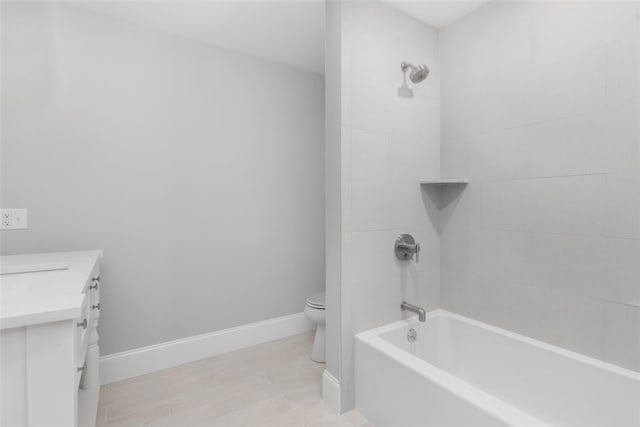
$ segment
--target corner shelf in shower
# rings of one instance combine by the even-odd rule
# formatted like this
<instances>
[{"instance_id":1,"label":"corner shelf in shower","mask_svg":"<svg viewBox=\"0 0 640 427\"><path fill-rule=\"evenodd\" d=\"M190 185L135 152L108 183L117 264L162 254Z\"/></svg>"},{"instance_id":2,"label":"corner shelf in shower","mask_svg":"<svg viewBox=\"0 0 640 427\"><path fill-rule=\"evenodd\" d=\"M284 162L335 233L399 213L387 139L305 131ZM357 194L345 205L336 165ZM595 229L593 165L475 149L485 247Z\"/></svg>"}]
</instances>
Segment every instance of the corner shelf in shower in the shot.
<instances>
[{"instance_id":1,"label":"corner shelf in shower","mask_svg":"<svg viewBox=\"0 0 640 427\"><path fill-rule=\"evenodd\" d=\"M469 183L468 179L446 178L440 178L438 179L429 179L421 180L420 183L421 186L433 186L454 185L466 185Z\"/></svg>"},{"instance_id":2,"label":"corner shelf in shower","mask_svg":"<svg viewBox=\"0 0 640 427\"><path fill-rule=\"evenodd\" d=\"M428 196L428 200L435 206L437 210L441 212L449 206L452 208L456 206L455 200L461 197L467 187L469 180L464 178L437 178L435 179L424 179L419 181L421 192ZM428 217L432 220L431 213Z\"/></svg>"}]
</instances>

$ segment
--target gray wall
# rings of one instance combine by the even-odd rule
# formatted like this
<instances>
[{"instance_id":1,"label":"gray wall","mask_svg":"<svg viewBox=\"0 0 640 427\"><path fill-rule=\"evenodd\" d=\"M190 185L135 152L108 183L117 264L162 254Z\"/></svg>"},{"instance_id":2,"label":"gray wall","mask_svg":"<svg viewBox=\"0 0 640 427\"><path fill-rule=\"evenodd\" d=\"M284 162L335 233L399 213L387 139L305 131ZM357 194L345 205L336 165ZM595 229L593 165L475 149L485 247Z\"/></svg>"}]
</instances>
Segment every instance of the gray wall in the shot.
<instances>
[{"instance_id":1,"label":"gray wall","mask_svg":"<svg viewBox=\"0 0 640 427\"><path fill-rule=\"evenodd\" d=\"M28 207L30 228L26 231L2 232L2 254L104 248L101 337L103 355L302 311L306 297L324 286L324 148L323 77L155 31L55 3L2 3L2 207Z\"/></svg>"},{"instance_id":2,"label":"gray wall","mask_svg":"<svg viewBox=\"0 0 640 427\"><path fill-rule=\"evenodd\" d=\"M640 370L640 80L639 2L492 2L441 32L442 68L442 175L469 177L471 182L461 194L445 194L441 242L442 302L443 308L629 368Z\"/></svg>"}]
</instances>

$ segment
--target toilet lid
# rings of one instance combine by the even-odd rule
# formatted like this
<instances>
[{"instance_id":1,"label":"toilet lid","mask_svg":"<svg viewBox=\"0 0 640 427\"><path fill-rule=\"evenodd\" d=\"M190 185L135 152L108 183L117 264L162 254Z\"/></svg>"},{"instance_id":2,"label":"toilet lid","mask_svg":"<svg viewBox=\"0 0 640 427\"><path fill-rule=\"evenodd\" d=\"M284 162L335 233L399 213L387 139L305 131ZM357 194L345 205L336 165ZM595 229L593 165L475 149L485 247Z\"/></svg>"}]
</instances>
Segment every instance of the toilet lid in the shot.
<instances>
[{"instance_id":1,"label":"toilet lid","mask_svg":"<svg viewBox=\"0 0 640 427\"><path fill-rule=\"evenodd\" d=\"M314 308L325 308L325 293L324 291L311 295L306 301L306 305L311 307Z\"/></svg>"}]
</instances>

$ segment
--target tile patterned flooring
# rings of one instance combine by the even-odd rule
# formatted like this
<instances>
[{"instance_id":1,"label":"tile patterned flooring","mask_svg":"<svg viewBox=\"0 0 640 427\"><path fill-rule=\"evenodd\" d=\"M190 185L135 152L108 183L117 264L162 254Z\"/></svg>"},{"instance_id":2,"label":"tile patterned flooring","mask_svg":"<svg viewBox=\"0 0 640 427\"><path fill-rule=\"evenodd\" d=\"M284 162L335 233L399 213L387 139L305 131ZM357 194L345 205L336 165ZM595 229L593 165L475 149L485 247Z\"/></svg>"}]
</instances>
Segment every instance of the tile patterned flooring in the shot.
<instances>
[{"instance_id":1,"label":"tile patterned flooring","mask_svg":"<svg viewBox=\"0 0 640 427\"><path fill-rule=\"evenodd\" d=\"M221 427L283 427L287 426L304 427L373 427L356 410L339 416L324 404L321 397L321 376L325 365L313 362L309 358L313 337L312 333L307 333L207 359L119 382L106 385L101 388L97 427L198 427L202 426Z\"/></svg>"}]
</instances>

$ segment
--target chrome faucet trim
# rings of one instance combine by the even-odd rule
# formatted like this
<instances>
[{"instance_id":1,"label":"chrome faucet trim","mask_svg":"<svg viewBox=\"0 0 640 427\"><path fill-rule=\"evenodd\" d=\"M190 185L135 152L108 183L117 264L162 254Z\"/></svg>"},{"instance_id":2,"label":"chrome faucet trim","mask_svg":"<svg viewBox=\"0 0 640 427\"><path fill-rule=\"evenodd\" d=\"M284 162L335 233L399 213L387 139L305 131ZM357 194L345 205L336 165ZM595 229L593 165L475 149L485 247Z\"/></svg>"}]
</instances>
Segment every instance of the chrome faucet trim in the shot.
<instances>
[{"instance_id":1,"label":"chrome faucet trim","mask_svg":"<svg viewBox=\"0 0 640 427\"><path fill-rule=\"evenodd\" d=\"M415 261L419 263L420 244L416 243L414 237L408 234L402 234L395 240L394 248L397 258L401 260L409 260L413 259L415 254Z\"/></svg>"},{"instance_id":2,"label":"chrome faucet trim","mask_svg":"<svg viewBox=\"0 0 640 427\"><path fill-rule=\"evenodd\" d=\"M403 311L407 311L412 312L418 314L419 321L421 322L425 322L426 318L426 311L422 308L408 303L404 301L401 304L401 310Z\"/></svg>"}]
</instances>

